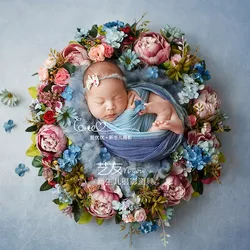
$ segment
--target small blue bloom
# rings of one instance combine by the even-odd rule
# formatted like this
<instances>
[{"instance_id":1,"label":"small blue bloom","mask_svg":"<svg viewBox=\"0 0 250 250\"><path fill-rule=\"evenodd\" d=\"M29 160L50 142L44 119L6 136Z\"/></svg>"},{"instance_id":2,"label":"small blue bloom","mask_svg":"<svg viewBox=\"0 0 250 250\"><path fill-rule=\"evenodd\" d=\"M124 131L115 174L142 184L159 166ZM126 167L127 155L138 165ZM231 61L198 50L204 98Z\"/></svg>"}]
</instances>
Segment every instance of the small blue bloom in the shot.
<instances>
[{"instance_id":1,"label":"small blue bloom","mask_svg":"<svg viewBox=\"0 0 250 250\"><path fill-rule=\"evenodd\" d=\"M21 162L15 170L15 173L19 175L20 177L24 176L25 172L30 170L28 169L30 168L24 167L26 166L22 163Z\"/></svg>"},{"instance_id":2,"label":"small blue bloom","mask_svg":"<svg viewBox=\"0 0 250 250\"><path fill-rule=\"evenodd\" d=\"M120 44L127 35L122 31L119 31L115 28L117 27L111 27L113 28L108 28L105 30L106 32L105 42L109 44L111 47L115 48L119 48L120 46Z\"/></svg>"},{"instance_id":3,"label":"small blue bloom","mask_svg":"<svg viewBox=\"0 0 250 250\"><path fill-rule=\"evenodd\" d=\"M5 131L10 133L12 129L15 125L13 121L14 120L8 120L8 122L4 123L3 128L4 126Z\"/></svg>"},{"instance_id":4,"label":"small blue bloom","mask_svg":"<svg viewBox=\"0 0 250 250\"><path fill-rule=\"evenodd\" d=\"M134 101L135 105L134 111L137 113L141 111L146 109L146 106L143 104L146 103L142 100L136 100Z\"/></svg>"},{"instance_id":5,"label":"small blue bloom","mask_svg":"<svg viewBox=\"0 0 250 250\"><path fill-rule=\"evenodd\" d=\"M90 30L87 29L77 28L77 30L75 34L74 39L75 39L79 42L81 42L81 40L82 38L87 36L88 35L88 31Z\"/></svg>"},{"instance_id":6,"label":"small blue bloom","mask_svg":"<svg viewBox=\"0 0 250 250\"><path fill-rule=\"evenodd\" d=\"M62 93L61 96L68 101L70 101L72 99L72 95L73 91L69 86L67 86Z\"/></svg>"},{"instance_id":7,"label":"small blue bloom","mask_svg":"<svg viewBox=\"0 0 250 250\"><path fill-rule=\"evenodd\" d=\"M111 158L111 156L106 147L102 147L104 148L101 148L100 153L100 155L99 153L102 162L105 162L110 160Z\"/></svg>"},{"instance_id":8,"label":"small blue bloom","mask_svg":"<svg viewBox=\"0 0 250 250\"><path fill-rule=\"evenodd\" d=\"M57 118L57 122L58 122L60 126L65 127L72 125L75 120L76 119L78 118L76 110L72 107L69 107L65 106L60 110L62 111L58 114Z\"/></svg>"},{"instance_id":9,"label":"small blue bloom","mask_svg":"<svg viewBox=\"0 0 250 250\"><path fill-rule=\"evenodd\" d=\"M183 151L183 158L186 159L186 163L187 167L190 167L194 169L202 170L205 166L211 159L212 158L197 145L192 146L190 145L185 145Z\"/></svg>"},{"instance_id":10,"label":"small blue bloom","mask_svg":"<svg viewBox=\"0 0 250 250\"><path fill-rule=\"evenodd\" d=\"M123 53L119 58L120 63L126 67L126 69L130 71L132 69L141 61L138 58L137 54L133 51L131 51L131 49L126 50L128 51L123 52Z\"/></svg>"},{"instance_id":11,"label":"small blue bloom","mask_svg":"<svg viewBox=\"0 0 250 250\"><path fill-rule=\"evenodd\" d=\"M69 193L68 193L58 184L56 184L55 187L56 190L53 190L53 192L59 200L59 202L63 203L67 203L72 204L73 201Z\"/></svg>"},{"instance_id":12,"label":"small blue bloom","mask_svg":"<svg viewBox=\"0 0 250 250\"><path fill-rule=\"evenodd\" d=\"M125 26L124 22L118 20L116 21L108 22L103 25L104 29L106 28L110 28L114 27L123 28Z\"/></svg>"},{"instance_id":13,"label":"small blue bloom","mask_svg":"<svg viewBox=\"0 0 250 250\"><path fill-rule=\"evenodd\" d=\"M81 150L79 146L71 145L67 148L69 149L64 150L63 154L63 158L60 158L58 159L59 167L65 171L66 172L71 172L73 167L77 164L78 161L80 156Z\"/></svg>"},{"instance_id":14,"label":"small blue bloom","mask_svg":"<svg viewBox=\"0 0 250 250\"><path fill-rule=\"evenodd\" d=\"M142 233L146 234L150 232L156 231L158 228L159 227L157 223L155 221L154 223L151 221L145 221L141 223L139 229Z\"/></svg>"},{"instance_id":15,"label":"small blue bloom","mask_svg":"<svg viewBox=\"0 0 250 250\"><path fill-rule=\"evenodd\" d=\"M199 62L201 63L197 63L194 65L194 69L198 71L191 76L196 80L197 80L201 83L203 83L203 81L211 79L211 76L209 71L205 69L205 62L203 61Z\"/></svg>"},{"instance_id":16,"label":"small blue bloom","mask_svg":"<svg viewBox=\"0 0 250 250\"><path fill-rule=\"evenodd\" d=\"M146 74L144 75L148 78L158 78L158 67L148 67L146 70Z\"/></svg>"}]
</instances>

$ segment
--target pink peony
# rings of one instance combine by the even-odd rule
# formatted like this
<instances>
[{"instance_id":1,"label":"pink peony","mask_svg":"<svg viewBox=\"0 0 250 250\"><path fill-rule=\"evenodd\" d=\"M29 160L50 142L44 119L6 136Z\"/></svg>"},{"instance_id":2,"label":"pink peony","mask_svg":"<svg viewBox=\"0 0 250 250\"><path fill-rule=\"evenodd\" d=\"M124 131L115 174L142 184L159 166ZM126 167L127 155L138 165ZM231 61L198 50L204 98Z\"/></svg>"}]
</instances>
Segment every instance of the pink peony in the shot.
<instances>
[{"instance_id":1,"label":"pink peony","mask_svg":"<svg viewBox=\"0 0 250 250\"><path fill-rule=\"evenodd\" d=\"M111 58L113 54L114 50L113 47L112 47L105 43L102 43L102 44L104 47L104 56L107 58Z\"/></svg>"},{"instance_id":2,"label":"pink peony","mask_svg":"<svg viewBox=\"0 0 250 250\"><path fill-rule=\"evenodd\" d=\"M208 118L210 116L214 115L218 110L220 106L220 101L215 91L214 91L210 88L206 87L206 88L202 90L198 98L195 100L194 105L193 107L195 111L197 116L202 119Z\"/></svg>"},{"instance_id":3,"label":"pink peony","mask_svg":"<svg viewBox=\"0 0 250 250\"><path fill-rule=\"evenodd\" d=\"M99 44L101 45L97 45L96 47L91 47L90 52L89 50L89 54L88 54L90 59L96 62L103 61L105 60L105 55L104 57L105 49L105 48L103 44Z\"/></svg>"},{"instance_id":4,"label":"pink peony","mask_svg":"<svg viewBox=\"0 0 250 250\"><path fill-rule=\"evenodd\" d=\"M41 81L45 81L48 80L49 76L49 74L47 68L43 67L40 67L38 71L39 80Z\"/></svg>"},{"instance_id":5,"label":"pink peony","mask_svg":"<svg viewBox=\"0 0 250 250\"><path fill-rule=\"evenodd\" d=\"M69 44L62 52L63 57L64 57L69 60L67 61L69 62L76 66L83 65L90 65L91 62L88 57L87 52L84 47L78 44L71 43L73 44Z\"/></svg>"},{"instance_id":6,"label":"pink peony","mask_svg":"<svg viewBox=\"0 0 250 250\"><path fill-rule=\"evenodd\" d=\"M117 186L114 187L105 182L105 183L100 184L95 178L95 180L88 182L86 186L85 187L90 193L91 201L91 205L87 208L89 213L98 218L107 219L108 219L114 216L116 212L115 211L112 207L112 201L116 200L117 202L122 196L121 189Z\"/></svg>"},{"instance_id":7,"label":"pink peony","mask_svg":"<svg viewBox=\"0 0 250 250\"><path fill-rule=\"evenodd\" d=\"M137 222L141 222L146 220L147 216L145 210L142 208L140 209L136 211L135 210L134 217L135 221Z\"/></svg>"},{"instance_id":8,"label":"pink peony","mask_svg":"<svg viewBox=\"0 0 250 250\"><path fill-rule=\"evenodd\" d=\"M149 33L144 33L135 43L134 50L138 55L140 60L150 65L158 65L163 63L169 59L170 54L170 50L171 48L169 44L165 39L164 37L157 33L153 32L147 32Z\"/></svg>"},{"instance_id":9,"label":"pink peony","mask_svg":"<svg viewBox=\"0 0 250 250\"><path fill-rule=\"evenodd\" d=\"M68 84L68 81L70 77L70 75L66 69L64 68L60 68L56 74L55 79L55 84L60 85L64 85Z\"/></svg>"},{"instance_id":10,"label":"pink peony","mask_svg":"<svg viewBox=\"0 0 250 250\"><path fill-rule=\"evenodd\" d=\"M160 189L163 193L164 197L167 197L168 206L172 206L176 205L180 203L181 199L188 201L191 199L191 196L193 192L193 189L191 184L188 180L187 178L182 175L171 175L166 178L166 179L164 183L160 186Z\"/></svg>"},{"instance_id":11,"label":"pink peony","mask_svg":"<svg viewBox=\"0 0 250 250\"><path fill-rule=\"evenodd\" d=\"M45 125L40 128L40 129L37 135L36 140L36 145L39 150L43 156L47 156L51 155L55 157L59 157L66 147L67 141L67 139L60 127L53 125Z\"/></svg>"}]
</instances>

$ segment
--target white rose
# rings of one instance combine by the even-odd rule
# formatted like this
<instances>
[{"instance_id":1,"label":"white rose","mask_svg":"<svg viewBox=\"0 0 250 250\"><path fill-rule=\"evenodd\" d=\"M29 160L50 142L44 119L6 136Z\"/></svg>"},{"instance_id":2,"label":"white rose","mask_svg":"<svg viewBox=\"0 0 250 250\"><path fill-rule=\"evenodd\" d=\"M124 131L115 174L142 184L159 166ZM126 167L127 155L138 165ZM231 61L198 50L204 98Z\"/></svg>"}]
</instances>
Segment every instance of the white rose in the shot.
<instances>
[{"instance_id":1,"label":"white rose","mask_svg":"<svg viewBox=\"0 0 250 250\"><path fill-rule=\"evenodd\" d=\"M51 56L50 56L45 60L44 65L47 69L49 69L53 68L56 64L56 58L55 58Z\"/></svg>"}]
</instances>

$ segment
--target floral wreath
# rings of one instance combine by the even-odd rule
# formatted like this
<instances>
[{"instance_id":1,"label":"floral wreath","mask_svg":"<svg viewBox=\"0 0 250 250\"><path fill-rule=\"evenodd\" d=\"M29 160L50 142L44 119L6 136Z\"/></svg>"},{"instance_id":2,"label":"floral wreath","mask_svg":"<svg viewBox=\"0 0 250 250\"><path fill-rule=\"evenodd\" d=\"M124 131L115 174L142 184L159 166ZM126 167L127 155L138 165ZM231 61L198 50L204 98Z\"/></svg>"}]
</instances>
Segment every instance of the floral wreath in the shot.
<instances>
[{"instance_id":1,"label":"floral wreath","mask_svg":"<svg viewBox=\"0 0 250 250\"><path fill-rule=\"evenodd\" d=\"M173 215L174 208L183 200L187 201L202 194L204 185L216 181L220 184L221 165L226 160L219 149L221 145L215 133L231 130L222 123L228 117L220 111L220 101L215 91L205 84L211 77L204 61L196 56L198 49L192 54L182 31L176 28L172 28L168 25L158 33L149 31L147 27L148 22L141 19L131 25L120 21L109 22L99 26L93 25L90 30L78 28L74 40L60 52L51 49L48 57L38 72L40 82L37 86L28 88L33 100L30 109L32 118L28 120L32 125L27 128L26 132L32 132L32 144L25 154L33 158L32 165L38 169L38 176L43 176L45 181L40 188L40 192L52 189L55 196L53 202L58 205L59 209L80 224L88 223L94 218L99 226L105 220L115 217L115 222L120 224L123 230L129 225L128 234L132 240L132 235L140 232L145 234L154 231L161 227L163 231L161 235L164 246L169 236L165 231ZM112 185L106 181L100 182L91 174L85 172L85 165L79 160L83 150L66 136L63 129L72 125L77 117L77 112L72 107L68 107L65 103L74 97L74 91L69 85L70 80L81 67L85 67L94 62L113 59L120 63L129 72L139 68L143 69L148 78L157 79L160 72L164 72L164 77L171 80L171 84L181 86L176 97L187 113L183 143L170 155L171 165L166 173L160 179L151 174L145 178L135 177L131 186L132 194L128 198L124 195L118 185ZM107 162L110 158L110 152L103 146L98 154L101 162Z\"/></svg>"}]
</instances>

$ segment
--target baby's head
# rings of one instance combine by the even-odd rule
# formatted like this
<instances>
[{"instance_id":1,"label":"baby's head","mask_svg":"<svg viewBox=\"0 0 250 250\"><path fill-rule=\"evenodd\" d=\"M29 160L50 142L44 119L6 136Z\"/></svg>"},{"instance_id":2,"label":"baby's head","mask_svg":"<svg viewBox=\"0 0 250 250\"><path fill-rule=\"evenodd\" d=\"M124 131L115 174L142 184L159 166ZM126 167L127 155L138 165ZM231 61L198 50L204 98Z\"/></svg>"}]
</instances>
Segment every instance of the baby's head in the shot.
<instances>
[{"instance_id":1,"label":"baby's head","mask_svg":"<svg viewBox=\"0 0 250 250\"><path fill-rule=\"evenodd\" d=\"M127 106L127 92L125 86L123 74L120 68L114 64L109 62L98 62L89 66L86 70L84 74L83 84L87 89L85 97L87 102L88 107L93 116L101 120L108 121L112 121L122 113L123 113Z\"/></svg>"}]
</instances>

